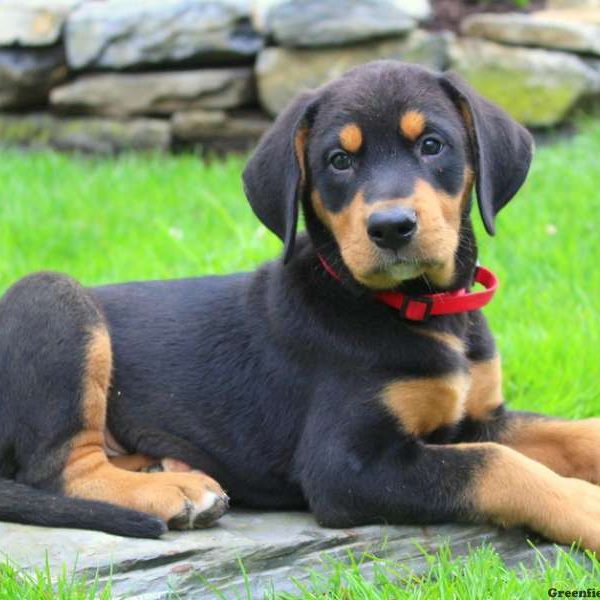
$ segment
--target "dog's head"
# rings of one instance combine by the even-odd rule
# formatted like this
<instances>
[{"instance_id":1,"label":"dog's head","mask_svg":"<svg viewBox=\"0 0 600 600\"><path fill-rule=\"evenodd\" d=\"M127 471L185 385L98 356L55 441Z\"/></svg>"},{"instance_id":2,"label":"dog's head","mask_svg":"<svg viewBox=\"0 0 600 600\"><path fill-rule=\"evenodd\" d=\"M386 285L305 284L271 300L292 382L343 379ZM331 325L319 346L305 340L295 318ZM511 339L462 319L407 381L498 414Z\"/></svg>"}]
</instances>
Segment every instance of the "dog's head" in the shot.
<instances>
[{"instance_id":1,"label":"dog's head","mask_svg":"<svg viewBox=\"0 0 600 600\"><path fill-rule=\"evenodd\" d=\"M388 289L424 275L440 287L453 284L459 248L470 208L471 189L475 183L480 212L487 231L493 235L495 215L513 197L526 178L532 155L532 139L527 131L496 106L485 100L454 74L436 74L419 67L392 61L379 61L353 69L340 78L315 91L300 95L279 117L261 141L243 173L245 189L252 208L263 223L285 242L284 261L289 259L293 251L300 203L304 206L309 234L320 227L327 234L355 281L374 289Z\"/></svg>"}]
</instances>

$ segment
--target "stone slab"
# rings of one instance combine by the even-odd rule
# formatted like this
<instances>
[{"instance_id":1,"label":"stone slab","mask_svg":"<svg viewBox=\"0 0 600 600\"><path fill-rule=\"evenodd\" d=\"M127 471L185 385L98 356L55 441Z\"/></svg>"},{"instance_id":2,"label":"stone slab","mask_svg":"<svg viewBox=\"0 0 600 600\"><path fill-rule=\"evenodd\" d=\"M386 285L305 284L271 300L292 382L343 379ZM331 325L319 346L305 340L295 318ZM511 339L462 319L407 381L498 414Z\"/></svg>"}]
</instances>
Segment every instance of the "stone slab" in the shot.
<instances>
[{"instance_id":1,"label":"stone slab","mask_svg":"<svg viewBox=\"0 0 600 600\"><path fill-rule=\"evenodd\" d=\"M285 2L275 3L266 14L263 33L272 36L278 45L292 47L328 46L341 45L378 38L402 35L415 28L417 22L404 12L391 0L364 0L360 2L353 0L338 0L334 2L322 2L322 0L286 0Z\"/></svg>"},{"instance_id":2,"label":"stone slab","mask_svg":"<svg viewBox=\"0 0 600 600\"><path fill-rule=\"evenodd\" d=\"M36 114L18 115L0 114L0 145L39 148L53 148L66 151L99 154L112 154L124 151L169 151L171 140L171 133L168 121L156 119L133 119L126 121L102 118L57 118L47 114Z\"/></svg>"},{"instance_id":3,"label":"stone slab","mask_svg":"<svg viewBox=\"0 0 600 600\"><path fill-rule=\"evenodd\" d=\"M557 20L564 21L569 21L577 23L600 25L600 0L597 8L565 9L549 9L533 12L532 16L536 18Z\"/></svg>"},{"instance_id":4,"label":"stone slab","mask_svg":"<svg viewBox=\"0 0 600 600\"><path fill-rule=\"evenodd\" d=\"M240 111L230 112L219 110L194 110L175 113L171 118L172 131L175 140L186 145L200 146L204 150L220 152L237 151L246 151L254 147L260 138L273 122L258 111Z\"/></svg>"},{"instance_id":5,"label":"stone slab","mask_svg":"<svg viewBox=\"0 0 600 600\"><path fill-rule=\"evenodd\" d=\"M44 46L53 45L59 41L64 23L70 11L83 1L81 0L2 0L1 6L0 31L0 46L20 45L25 46Z\"/></svg>"},{"instance_id":6,"label":"stone slab","mask_svg":"<svg viewBox=\"0 0 600 600\"><path fill-rule=\"evenodd\" d=\"M432 16L433 12L430 0L394 0L395 4L408 15L420 21L426 20Z\"/></svg>"},{"instance_id":7,"label":"stone slab","mask_svg":"<svg viewBox=\"0 0 600 600\"><path fill-rule=\"evenodd\" d=\"M554 16L533 16L522 14L499 14L483 13L466 18L462 25L462 31L465 35L484 38L499 42L517 45L533 46L571 51L586 54L600 55L600 25L572 20L564 20Z\"/></svg>"},{"instance_id":8,"label":"stone slab","mask_svg":"<svg viewBox=\"0 0 600 600\"><path fill-rule=\"evenodd\" d=\"M254 83L251 69L243 67L236 68L130 74L124 73L114 73L83 76L67 84L54 89L50 97L52 105L61 112L114 116L170 114L182 110L205 109L227 109L251 104L254 97Z\"/></svg>"},{"instance_id":9,"label":"stone slab","mask_svg":"<svg viewBox=\"0 0 600 600\"><path fill-rule=\"evenodd\" d=\"M64 58L64 53L61 47L53 47L51 48L0 48L0 108L25 108L46 103L51 88L66 79L68 72Z\"/></svg>"},{"instance_id":10,"label":"stone slab","mask_svg":"<svg viewBox=\"0 0 600 600\"><path fill-rule=\"evenodd\" d=\"M537 556L521 530L507 532L485 526L442 525L427 527L374 526L337 530L318 527L310 514L285 512L269 513L236 510L227 515L213 528L197 532L170 533L160 540L132 540L95 532L54 529L0 523L0 549L22 568L45 567L46 556L52 572L58 573L64 564L71 569L76 562L76 572L94 576L97 572L103 584L111 577L113 594L150 600L170 597L197 598L218 588L223 598L246 597L245 584L240 568L240 560L248 574L251 597L259 598L272 588L278 591L298 591L291 578L306 582L309 569L322 569L324 554L348 561L348 553L358 556L366 552L398 562L418 572L426 569L426 562L418 545L431 553L448 541L456 554L464 554L484 542L493 544L509 565L532 564ZM546 556L553 556L557 547L542 542L537 548ZM364 565L365 575L370 573L368 559Z\"/></svg>"},{"instance_id":11,"label":"stone slab","mask_svg":"<svg viewBox=\"0 0 600 600\"><path fill-rule=\"evenodd\" d=\"M287 2L289 0L237 0L245 6L251 14L251 20L255 30L265 34L267 31L267 21L269 13L279 5ZM430 0L389 0L395 7L403 12L407 16L420 22L426 20L431 17L433 13Z\"/></svg>"},{"instance_id":12,"label":"stone slab","mask_svg":"<svg viewBox=\"0 0 600 600\"><path fill-rule=\"evenodd\" d=\"M131 2L120 0L108 0L101 2L88 2L82 5L69 16L66 24L65 41L69 65L74 69L112 69L116 70L160 64L175 64L183 62L192 62L197 65L233 62L242 60L248 63L263 45L262 38L252 31L248 23L249 15L244 11L241 3L224 0L145 0L141 2Z\"/></svg>"},{"instance_id":13,"label":"stone slab","mask_svg":"<svg viewBox=\"0 0 600 600\"><path fill-rule=\"evenodd\" d=\"M517 120L529 126L538 127L553 126L563 121L582 98L598 94L600 90L600 80L597 72L575 55L558 51L506 46L475 38L460 38L450 46L450 68L464 77L479 92L502 107Z\"/></svg>"},{"instance_id":14,"label":"stone slab","mask_svg":"<svg viewBox=\"0 0 600 600\"><path fill-rule=\"evenodd\" d=\"M311 49L269 48L260 53L255 69L259 96L262 107L273 116L281 111L293 97L302 91L317 87L339 76L352 67L371 61L383 58L401 60L421 64L436 70L442 70L447 64L447 49L451 35L430 33L422 30L416 30L403 38L377 41L360 44L351 47Z\"/></svg>"},{"instance_id":15,"label":"stone slab","mask_svg":"<svg viewBox=\"0 0 600 600\"><path fill-rule=\"evenodd\" d=\"M548 8L553 9L563 9L580 8L600 8L600 0L547 0L547 4Z\"/></svg>"}]
</instances>

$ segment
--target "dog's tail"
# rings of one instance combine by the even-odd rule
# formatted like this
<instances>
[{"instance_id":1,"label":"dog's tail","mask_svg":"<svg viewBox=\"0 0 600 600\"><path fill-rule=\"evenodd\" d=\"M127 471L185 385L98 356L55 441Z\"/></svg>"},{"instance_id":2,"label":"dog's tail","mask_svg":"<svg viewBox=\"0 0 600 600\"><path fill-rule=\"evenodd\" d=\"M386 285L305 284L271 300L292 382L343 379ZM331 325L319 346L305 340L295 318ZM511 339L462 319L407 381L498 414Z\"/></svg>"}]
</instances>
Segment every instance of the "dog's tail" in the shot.
<instances>
[{"instance_id":1,"label":"dog's tail","mask_svg":"<svg viewBox=\"0 0 600 600\"><path fill-rule=\"evenodd\" d=\"M46 526L97 530L122 536L144 538L159 538L166 530L166 524L160 519L151 515L101 502L91 501L63 496L40 490L8 480L0 479L0 521Z\"/></svg>"}]
</instances>

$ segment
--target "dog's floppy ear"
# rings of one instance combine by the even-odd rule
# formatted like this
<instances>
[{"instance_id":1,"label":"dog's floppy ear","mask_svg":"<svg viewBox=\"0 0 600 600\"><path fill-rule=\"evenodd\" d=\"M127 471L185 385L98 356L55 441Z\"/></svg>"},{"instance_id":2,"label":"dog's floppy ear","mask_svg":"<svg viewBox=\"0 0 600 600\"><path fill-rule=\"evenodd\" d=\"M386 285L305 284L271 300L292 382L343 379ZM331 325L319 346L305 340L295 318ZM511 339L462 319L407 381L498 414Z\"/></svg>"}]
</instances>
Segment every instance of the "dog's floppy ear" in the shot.
<instances>
[{"instance_id":1,"label":"dog's floppy ear","mask_svg":"<svg viewBox=\"0 0 600 600\"><path fill-rule=\"evenodd\" d=\"M452 73L441 75L441 84L458 107L462 114L470 134L476 173L476 189L479 207L483 222L488 233L493 236L495 232L495 216L513 197L525 181L533 154L533 139L527 130L513 119L504 111L481 96L458 76Z\"/></svg>"},{"instance_id":2,"label":"dog's floppy ear","mask_svg":"<svg viewBox=\"0 0 600 600\"><path fill-rule=\"evenodd\" d=\"M295 242L300 200L305 190L306 179L305 151L309 132L311 116L316 106L316 93L307 92L301 95L280 114L271 127L262 138L243 172L243 178L245 193L254 212L260 220L284 242L284 263L288 261L292 254Z\"/></svg>"}]
</instances>

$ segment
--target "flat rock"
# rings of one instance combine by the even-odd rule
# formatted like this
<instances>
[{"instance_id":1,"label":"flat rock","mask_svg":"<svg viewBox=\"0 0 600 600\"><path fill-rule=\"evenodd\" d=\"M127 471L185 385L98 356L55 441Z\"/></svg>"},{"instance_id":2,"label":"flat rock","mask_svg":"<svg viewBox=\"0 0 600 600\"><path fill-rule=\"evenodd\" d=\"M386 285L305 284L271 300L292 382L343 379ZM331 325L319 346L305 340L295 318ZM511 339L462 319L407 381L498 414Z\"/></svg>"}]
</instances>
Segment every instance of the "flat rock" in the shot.
<instances>
[{"instance_id":1,"label":"flat rock","mask_svg":"<svg viewBox=\"0 0 600 600\"><path fill-rule=\"evenodd\" d=\"M125 2L121 0L107 0L103 2L89 2L82 5L69 16L66 25L65 40L69 65L74 69L92 68L113 69L130 69L134 67L170 63L208 64L249 61L263 45L262 38L251 30L242 3L224 0L145 0L141 2Z\"/></svg>"},{"instance_id":2,"label":"flat rock","mask_svg":"<svg viewBox=\"0 0 600 600\"><path fill-rule=\"evenodd\" d=\"M563 121L570 111L582 97L598 93L600 86L598 74L581 59L574 55L556 51L505 46L473 38L461 38L450 46L450 67L460 74L485 96L502 107L517 120L529 126L538 127L552 126Z\"/></svg>"},{"instance_id":3,"label":"flat rock","mask_svg":"<svg viewBox=\"0 0 600 600\"><path fill-rule=\"evenodd\" d=\"M220 110L194 110L175 113L171 118L172 130L175 139L186 144L199 145L204 150L214 150L220 152L247 150L254 146L259 139L271 125L271 120L265 117L262 113L255 111L248 111L232 113Z\"/></svg>"},{"instance_id":4,"label":"flat rock","mask_svg":"<svg viewBox=\"0 0 600 600\"><path fill-rule=\"evenodd\" d=\"M70 11L83 0L2 0L0 24L0 46L20 45L25 46L45 46L55 44L60 38L63 25Z\"/></svg>"},{"instance_id":5,"label":"flat rock","mask_svg":"<svg viewBox=\"0 0 600 600\"><path fill-rule=\"evenodd\" d=\"M464 20L461 31L466 35L484 38L500 42L518 45L534 46L558 49L589 54L600 55L600 25L572 20L563 20L556 16L541 15L533 16L522 14L489 14L473 15Z\"/></svg>"},{"instance_id":6,"label":"flat rock","mask_svg":"<svg viewBox=\"0 0 600 600\"><path fill-rule=\"evenodd\" d=\"M64 80L68 74L63 51L59 46L51 48L0 48L0 108L23 108L43 104L47 101L50 89Z\"/></svg>"},{"instance_id":7,"label":"flat rock","mask_svg":"<svg viewBox=\"0 0 600 600\"><path fill-rule=\"evenodd\" d=\"M52 105L58 110L64 112L113 116L169 114L182 110L203 109L224 109L248 105L254 98L254 86L251 68L240 67L223 69L208 69L193 71L176 71L134 74L102 74L82 76L74 81L54 89L50 97Z\"/></svg>"},{"instance_id":8,"label":"flat rock","mask_svg":"<svg viewBox=\"0 0 600 600\"><path fill-rule=\"evenodd\" d=\"M273 5L267 13L265 20L265 33L273 37L280 46L302 47L340 45L378 38L402 35L415 28L416 24L415 20L404 12L391 0L338 0L334 2L322 2L322 0L289 0Z\"/></svg>"},{"instance_id":9,"label":"flat rock","mask_svg":"<svg viewBox=\"0 0 600 600\"><path fill-rule=\"evenodd\" d=\"M525 534L521 531L503 532L491 527L448 525L417 527L374 526L335 530L318 527L311 515L304 513L266 513L233 511L222 519L216 527L202 531L167 534L164 539L153 541L127 539L96 532L54 529L0 523L1 548L18 566L45 568L47 558L52 573L59 573L63 565L92 577L98 574L101 585L112 578L112 594L116 597L133 597L151 600L174 594L182 598L199 598L203 592L216 597L215 588L224 598L243 597L260 598L273 587L277 592L298 590L291 578L307 583L309 569L323 570L323 553L347 561L349 552L357 557L366 552L398 562L421 573L428 564L416 544L431 552L449 541L455 554L460 555L483 543L492 543L509 565L534 564L536 553L527 543ZM537 547L545 556L552 557L557 547L543 543ZM240 560L248 573L248 591L241 572ZM362 568L368 577L372 566L367 557Z\"/></svg>"},{"instance_id":10,"label":"flat rock","mask_svg":"<svg viewBox=\"0 0 600 600\"><path fill-rule=\"evenodd\" d=\"M246 7L251 14L251 19L255 30L264 34L268 34L268 27L267 23L269 12L276 10L279 5L287 3L290 0L232 0L241 2ZM420 22L426 20L433 15L430 0L388 0L388 2L405 15Z\"/></svg>"},{"instance_id":11,"label":"flat rock","mask_svg":"<svg viewBox=\"0 0 600 600\"><path fill-rule=\"evenodd\" d=\"M600 74L600 58L587 58L589 59L585 59L585 63Z\"/></svg>"},{"instance_id":12,"label":"flat rock","mask_svg":"<svg viewBox=\"0 0 600 600\"><path fill-rule=\"evenodd\" d=\"M600 0L597 8L562 9L549 9L538 11L531 13L532 17L546 19L565 21L569 21L577 23L600 25Z\"/></svg>"},{"instance_id":13,"label":"flat rock","mask_svg":"<svg viewBox=\"0 0 600 600\"><path fill-rule=\"evenodd\" d=\"M393 0L396 5L405 13L419 21L424 21L431 17L433 13L430 0Z\"/></svg>"},{"instance_id":14,"label":"flat rock","mask_svg":"<svg viewBox=\"0 0 600 600\"><path fill-rule=\"evenodd\" d=\"M547 0L547 4L548 8L553 9L558 8L556 9L584 8L600 8L600 0Z\"/></svg>"},{"instance_id":15,"label":"flat rock","mask_svg":"<svg viewBox=\"0 0 600 600\"><path fill-rule=\"evenodd\" d=\"M169 122L157 119L135 119L124 121L101 118L58 118L45 114L12 115L0 114L0 145L40 148L54 148L60 150L99 154L112 154L128 150L145 151L167 151L170 147L171 138Z\"/></svg>"},{"instance_id":16,"label":"flat rock","mask_svg":"<svg viewBox=\"0 0 600 600\"><path fill-rule=\"evenodd\" d=\"M384 58L402 60L423 65L440 71L447 65L447 53L448 43L451 38L448 34L429 33L422 30L415 30L407 36L399 39L383 40L356 45L351 47L311 49L269 48L260 53L255 69L259 96L261 104L270 114L274 115L281 111L294 96L303 90L315 88L341 75L350 68L366 62Z\"/></svg>"}]
</instances>

